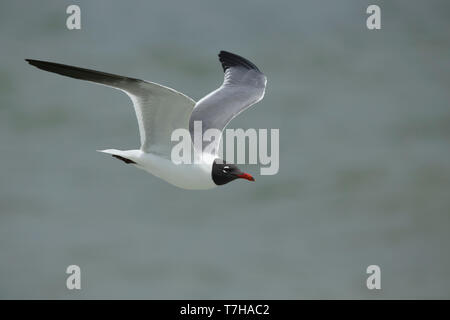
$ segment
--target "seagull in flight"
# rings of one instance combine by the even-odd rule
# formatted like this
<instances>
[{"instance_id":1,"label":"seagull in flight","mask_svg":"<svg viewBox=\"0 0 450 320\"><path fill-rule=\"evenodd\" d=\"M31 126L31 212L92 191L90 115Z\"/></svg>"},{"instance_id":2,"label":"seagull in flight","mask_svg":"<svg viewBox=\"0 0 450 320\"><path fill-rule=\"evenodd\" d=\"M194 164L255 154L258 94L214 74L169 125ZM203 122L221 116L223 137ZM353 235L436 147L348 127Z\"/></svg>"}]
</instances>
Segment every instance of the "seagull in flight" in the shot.
<instances>
[{"instance_id":1,"label":"seagull in flight","mask_svg":"<svg viewBox=\"0 0 450 320\"><path fill-rule=\"evenodd\" d=\"M224 73L224 82L220 87L196 102L189 97L168 87L148 81L57 63L30 59L25 59L28 63L40 69L77 79L93 82L123 91L131 98L137 118L139 129L141 147L137 150L124 150L108 149L99 151L110 155L162 179L180 188L202 190L226 184L239 178L254 181L250 174L242 172L236 165L228 164L218 156L218 147L220 140L212 142L216 146L207 154L202 149L201 160L190 164L175 164L171 159L171 135L174 130L182 128L189 130L192 144L194 137L194 122L201 121L203 131L210 129L217 129L222 132L228 123L237 115L263 98L267 81L265 75L250 61L238 55L225 51L220 51L219 57Z\"/></svg>"}]
</instances>

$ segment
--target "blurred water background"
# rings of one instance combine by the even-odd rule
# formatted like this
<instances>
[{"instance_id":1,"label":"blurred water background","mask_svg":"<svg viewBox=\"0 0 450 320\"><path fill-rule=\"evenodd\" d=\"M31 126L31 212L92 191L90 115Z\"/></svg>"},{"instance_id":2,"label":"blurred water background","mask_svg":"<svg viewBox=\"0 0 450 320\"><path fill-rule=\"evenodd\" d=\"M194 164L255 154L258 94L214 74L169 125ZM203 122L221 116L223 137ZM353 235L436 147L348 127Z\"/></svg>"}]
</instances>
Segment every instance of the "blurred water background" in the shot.
<instances>
[{"instance_id":1,"label":"blurred water background","mask_svg":"<svg viewBox=\"0 0 450 320\"><path fill-rule=\"evenodd\" d=\"M0 30L1 48L0 83L0 298L259 298L288 299L309 298L450 298L450 107L450 25L448 1L258 1L23 1L1 0L0 5ZM24 62L24 58L50 60L154 81L175 88L197 100L220 85L223 76L216 54L222 49L241 54L256 63L269 79L265 99L233 121L230 128L280 128L280 170L277 176L258 176L258 165L246 166L256 177L256 183L237 181L220 188L202 192L179 189L94 150L103 148L134 149L139 143L135 116L128 97L116 90L39 71ZM82 291L67 291L65 268L72 263L82 267ZM382 11L382 30L369 32L365 25L367 5L379 4ZM66 30L66 7L73 3L81 6L82 30ZM373 263L382 267L381 291L366 289L366 268Z\"/></svg>"}]
</instances>

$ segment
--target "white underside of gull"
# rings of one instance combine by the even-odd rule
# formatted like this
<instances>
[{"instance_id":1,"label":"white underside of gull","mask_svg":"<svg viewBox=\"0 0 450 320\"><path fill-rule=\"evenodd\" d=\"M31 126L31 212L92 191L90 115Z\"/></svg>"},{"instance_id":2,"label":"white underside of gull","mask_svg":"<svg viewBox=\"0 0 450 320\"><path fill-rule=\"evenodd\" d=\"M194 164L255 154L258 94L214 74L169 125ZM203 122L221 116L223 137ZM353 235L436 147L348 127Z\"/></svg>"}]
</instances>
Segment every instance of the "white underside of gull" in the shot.
<instances>
[{"instance_id":1,"label":"white underside of gull","mask_svg":"<svg viewBox=\"0 0 450 320\"><path fill-rule=\"evenodd\" d=\"M212 166L214 158L207 158L199 163L187 164L176 164L169 159L151 153L147 153L141 150L124 150L108 149L106 150L98 150L101 152L113 155L118 155L136 162L135 167L143 170L167 182L180 188L194 190L200 190L211 189L218 186L213 181L211 175Z\"/></svg>"}]
</instances>

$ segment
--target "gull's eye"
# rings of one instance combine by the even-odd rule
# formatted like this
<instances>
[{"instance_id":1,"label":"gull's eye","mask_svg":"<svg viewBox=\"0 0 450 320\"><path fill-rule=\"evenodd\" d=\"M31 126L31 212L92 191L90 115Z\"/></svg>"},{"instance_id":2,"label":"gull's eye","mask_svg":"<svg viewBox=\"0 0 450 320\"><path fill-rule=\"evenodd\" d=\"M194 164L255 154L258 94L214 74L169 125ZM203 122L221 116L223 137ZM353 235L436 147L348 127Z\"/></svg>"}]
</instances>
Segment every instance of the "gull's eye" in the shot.
<instances>
[{"instance_id":1,"label":"gull's eye","mask_svg":"<svg viewBox=\"0 0 450 320\"><path fill-rule=\"evenodd\" d=\"M229 166L225 166L222 171L224 172L222 173L227 173L231 171L231 168Z\"/></svg>"}]
</instances>

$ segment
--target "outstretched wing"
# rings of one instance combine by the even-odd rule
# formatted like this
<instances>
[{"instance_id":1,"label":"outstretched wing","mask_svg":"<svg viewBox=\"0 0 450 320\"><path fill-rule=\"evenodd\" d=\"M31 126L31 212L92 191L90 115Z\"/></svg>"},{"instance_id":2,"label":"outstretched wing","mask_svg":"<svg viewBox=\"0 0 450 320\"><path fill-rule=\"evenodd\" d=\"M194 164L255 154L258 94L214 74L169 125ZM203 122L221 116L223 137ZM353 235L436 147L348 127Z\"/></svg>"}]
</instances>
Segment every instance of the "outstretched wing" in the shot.
<instances>
[{"instance_id":1,"label":"outstretched wing","mask_svg":"<svg viewBox=\"0 0 450 320\"><path fill-rule=\"evenodd\" d=\"M202 121L202 132L212 128L222 131L230 121L240 113L263 98L267 81L265 76L253 63L242 57L222 50L219 54L219 59L222 65L224 72L224 81L221 87L206 96L197 102L189 120L189 129L193 140L194 134L194 121ZM220 141L214 141L214 148L217 154ZM202 150L211 142L203 142Z\"/></svg>"},{"instance_id":2,"label":"outstretched wing","mask_svg":"<svg viewBox=\"0 0 450 320\"><path fill-rule=\"evenodd\" d=\"M188 129L189 118L196 102L187 96L172 89L158 84L141 80L72 66L50 62L36 60L26 59L32 65L43 70L74 78L93 82L118 89L126 93L132 100L136 114L139 127L141 145L141 149L146 152L156 153L170 159L171 147L171 135L173 130L180 128Z\"/></svg>"}]
</instances>

